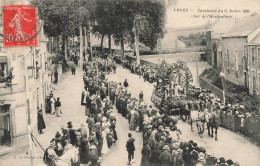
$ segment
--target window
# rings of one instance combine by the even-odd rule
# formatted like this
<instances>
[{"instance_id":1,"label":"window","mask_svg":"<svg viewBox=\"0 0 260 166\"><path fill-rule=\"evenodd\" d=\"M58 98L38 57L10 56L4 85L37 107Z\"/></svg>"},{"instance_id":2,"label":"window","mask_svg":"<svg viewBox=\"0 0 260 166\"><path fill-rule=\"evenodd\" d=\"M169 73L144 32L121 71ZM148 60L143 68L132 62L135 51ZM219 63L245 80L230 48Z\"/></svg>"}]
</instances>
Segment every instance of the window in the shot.
<instances>
[{"instance_id":1,"label":"window","mask_svg":"<svg viewBox=\"0 0 260 166\"><path fill-rule=\"evenodd\" d=\"M255 51L253 46L251 49L252 63L253 65L255 62Z\"/></svg>"},{"instance_id":2,"label":"window","mask_svg":"<svg viewBox=\"0 0 260 166\"><path fill-rule=\"evenodd\" d=\"M229 58L229 50L227 48L227 58L226 56L227 60L227 67L231 66L230 65Z\"/></svg>"},{"instance_id":3,"label":"window","mask_svg":"<svg viewBox=\"0 0 260 166\"><path fill-rule=\"evenodd\" d=\"M238 71L239 66L238 63L239 65L238 60L237 50L235 50L235 71Z\"/></svg>"},{"instance_id":4,"label":"window","mask_svg":"<svg viewBox=\"0 0 260 166\"><path fill-rule=\"evenodd\" d=\"M260 65L260 48L257 49L258 62Z\"/></svg>"},{"instance_id":5,"label":"window","mask_svg":"<svg viewBox=\"0 0 260 166\"><path fill-rule=\"evenodd\" d=\"M258 81L259 79L258 84L258 90L260 90L260 72L258 75Z\"/></svg>"},{"instance_id":6,"label":"window","mask_svg":"<svg viewBox=\"0 0 260 166\"><path fill-rule=\"evenodd\" d=\"M8 72L7 69L8 71L7 62L7 56L0 56L0 77L3 77L7 76Z\"/></svg>"},{"instance_id":7,"label":"window","mask_svg":"<svg viewBox=\"0 0 260 166\"><path fill-rule=\"evenodd\" d=\"M253 78L253 90L256 90L256 79L254 75Z\"/></svg>"},{"instance_id":8,"label":"window","mask_svg":"<svg viewBox=\"0 0 260 166\"><path fill-rule=\"evenodd\" d=\"M244 46L244 50L242 51L244 51L243 62L242 60L243 69L246 69L247 63L247 46Z\"/></svg>"}]
</instances>

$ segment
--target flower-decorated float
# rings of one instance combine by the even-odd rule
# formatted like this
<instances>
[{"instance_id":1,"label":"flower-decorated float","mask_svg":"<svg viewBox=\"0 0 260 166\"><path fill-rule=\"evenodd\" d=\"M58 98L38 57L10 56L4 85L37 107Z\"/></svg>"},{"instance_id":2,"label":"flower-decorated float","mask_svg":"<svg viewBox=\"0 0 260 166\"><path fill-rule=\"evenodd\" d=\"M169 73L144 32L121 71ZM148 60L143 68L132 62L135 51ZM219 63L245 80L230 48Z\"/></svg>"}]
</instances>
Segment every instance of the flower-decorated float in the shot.
<instances>
[{"instance_id":1,"label":"flower-decorated float","mask_svg":"<svg viewBox=\"0 0 260 166\"><path fill-rule=\"evenodd\" d=\"M187 92L189 87L193 81L193 77L189 69L184 62L180 61L178 61L172 65L171 66L167 64L165 60L163 60L155 75L156 82L154 86L155 87L151 97L152 102L159 108L160 108L161 112L178 115L180 112L179 108L183 101L187 99Z\"/></svg>"}]
</instances>

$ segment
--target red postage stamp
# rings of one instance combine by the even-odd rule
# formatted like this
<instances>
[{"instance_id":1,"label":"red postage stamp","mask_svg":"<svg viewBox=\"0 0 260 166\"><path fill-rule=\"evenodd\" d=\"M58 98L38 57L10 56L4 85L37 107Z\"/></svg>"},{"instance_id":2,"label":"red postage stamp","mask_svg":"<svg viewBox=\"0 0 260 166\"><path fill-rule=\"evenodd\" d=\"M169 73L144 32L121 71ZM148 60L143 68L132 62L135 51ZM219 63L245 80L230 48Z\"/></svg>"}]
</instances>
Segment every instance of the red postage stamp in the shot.
<instances>
[{"instance_id":1,"label":"red postage stamp","mask_svg":"<svg viewBox=\"0 0 260 166\"><path fill-rule=\"evenodd\" d=\"M26 46L37 46L38 42L37 37L37 20L36 9L37 8L26 5L17 5L13 6L3 6L3 19L4 45L5 47Z\"/></svg>"}]
</instances>

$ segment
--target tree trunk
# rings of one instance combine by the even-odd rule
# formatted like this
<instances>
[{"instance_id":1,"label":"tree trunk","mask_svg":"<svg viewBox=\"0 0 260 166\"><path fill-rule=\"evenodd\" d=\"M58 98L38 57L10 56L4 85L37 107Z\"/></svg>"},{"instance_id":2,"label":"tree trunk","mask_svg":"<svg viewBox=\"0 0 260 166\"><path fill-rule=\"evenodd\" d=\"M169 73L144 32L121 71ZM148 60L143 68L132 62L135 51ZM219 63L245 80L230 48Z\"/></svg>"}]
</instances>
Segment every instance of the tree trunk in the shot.
<instances>
[{"instance_id":1,"label":"tree trunk","mask_svg":"<svg viewBox=\"0 0 260 166\"><path fill-rule=\"evenodd\" d=\"M62 56L63 54L65 58L65 36L63 34L62 39Z\"/></svg>"},{"instance_id":2,"label":"tree trunk","mask_svg":"<svg viewBox=\"0 0 260 166\"><path fill-rule=\"evenodd\" d=\"M85 55L87 55L88 42L87 38L87 34L86 25L84 28L84 34L85 48Z\"/></svg>"},{"instance_id":3,"label":"tree trunk","mask_svg":"<svg viewBox=\"0 0 260 166\"><path fill-rule=\"evenodd\" d=\"M122 38L120 42L121 43L121 47L122 55L122 59L126 58L124 56L124 40Z\"/></svg>"},{"instance_id":4,"label":"tree trunk","mask_svg":"<svg viewBox=\"0 0 260 166\"><path fill-rule=\"evenodd\" d=\"M60 53L59 44L59 36L57 36L56 40L57 38L57 53Z\"/></svg>"},{"instance_id":5,"label":"tree trunk","mask_svg":"<svg viewBox=\"0 0 260 166\"><path fill-rule=\"evenodd\" d=\"M100 47L102 53L103 51L103 44L104 34L102 34L101 40L101 44Z\"/></svg>"},{"instance_id":6,"label":"tree trunk","mask_svg":"<svg viewBox=\"0 0 260 166\"><path fill-rule=\"evenodd\" d=\"M109 32L108 37L108 46L110 55L112 55L111 42L111 34Z\"/></svg>"},{"instance_id":7,"label":"tree trunk","mask_svg":"<svg viewBox=\"0 0 260 166\"><path fill-rule=\"evenodd\" d=\"M81 22L79 26L80 36L80 57L79 62L82 69L83 55L83 40L82 27Z\"/></svg>"},{"instance_id":8,"label":"tree trunk","mask_svg":"<svg viewBox=\"0 0 260 166\"><path fill-rule=\"evenodd\" d=\"M53 37L50 37L50 45L51 49L50 50L52 55L53 51Z\"/></svg>"},{"instance_id":9,"label":"tree trunk","mask_svg":"<svg viewBox=\"0 0 260 166\"><path fill-rule=\"evenodd\" d=\"M65 49L64 47L65 51L65 59L68 60L69 59L68 54L68 37L65 37Z\"/></svg>"},{"instance_id":10,"label":"tree trunk","mask_svg":"<svg viewBox=\"0 0 260 166\"><path fill-rule=\"evenodd\" d=\"M88 37L89 41L90 54L90 58L92 61L92 55L93 53L91 41L91 31L90 27L91 27L90 21L88 22L89 28L89 34L88 32L89 39Z\"/></svg>"},{"instance_id":11,"label":"tree trunk","mask_svg":"<svg viewBox=\"0 0 260 166\"><path fill-rule=\"evenodd\" d=\"M135 46L136 58L136 62L138 66L140 64L140 60L139 45L139 33L136 27L136 22L134 19L134 30L135 42Z\"/></svg>"}]
</instances>

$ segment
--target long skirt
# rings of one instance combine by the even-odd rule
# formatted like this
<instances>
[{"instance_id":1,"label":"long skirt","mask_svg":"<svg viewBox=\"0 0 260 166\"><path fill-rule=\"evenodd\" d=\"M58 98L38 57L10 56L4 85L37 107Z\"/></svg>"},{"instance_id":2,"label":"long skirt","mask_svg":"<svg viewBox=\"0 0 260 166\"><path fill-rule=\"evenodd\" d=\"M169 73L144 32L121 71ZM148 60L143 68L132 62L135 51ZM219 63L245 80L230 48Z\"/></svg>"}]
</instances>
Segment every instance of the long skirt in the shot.
<instances>
[{"instance_id":1,"label":"long skirt","mask_svg":"<svg viewBox=\"0 0 260 166\"><path fill-rule=\"evenodd\" d=\"M55 112L55 108L54 103L51 103L51 114L54 114Z\"/></svg>"},{"instance_id":2,"label":"long skirt","mask_svg":"<svg viewBox=\"0 0 260 166\"><path fill-rule=\"evenodd\" d=\"M85 114L86 116L90 115L90 109L87 105L85 108Z\"/></svg>"},{"instance_id":3,"label":"long skirt","mask_svg":"<svg viewBox=\"0 0 260 166\"><path fill-rule=\"evenodd\" d=\"M134 114L129 115L132 116L130 118L130 122L129 129L131 130L135 130L135 126L136 128L135 123Z\"/></svg>"}]
</instances>

